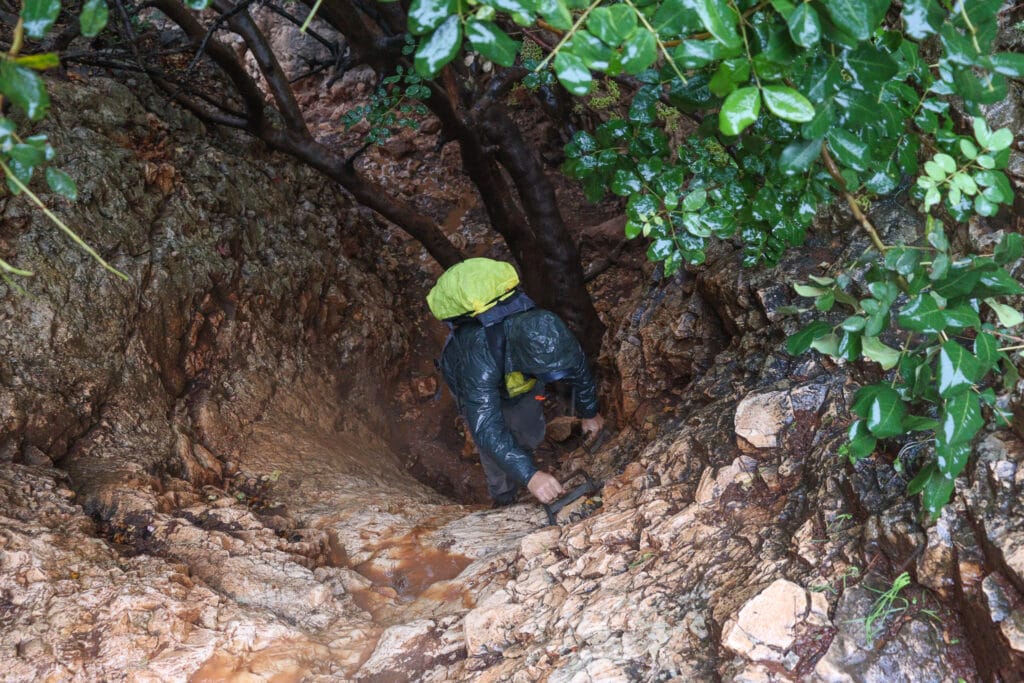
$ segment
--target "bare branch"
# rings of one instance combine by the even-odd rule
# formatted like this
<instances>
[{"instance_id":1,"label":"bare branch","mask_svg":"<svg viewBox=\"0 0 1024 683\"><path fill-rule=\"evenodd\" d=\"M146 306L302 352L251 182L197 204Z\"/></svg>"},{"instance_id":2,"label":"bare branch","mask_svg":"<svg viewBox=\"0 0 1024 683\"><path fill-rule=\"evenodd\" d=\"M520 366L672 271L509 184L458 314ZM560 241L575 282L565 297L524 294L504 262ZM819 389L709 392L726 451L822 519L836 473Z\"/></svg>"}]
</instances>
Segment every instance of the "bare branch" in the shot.
<instances>
[{"instance_id":1,"label":"bare branch","mask_svg":"<svg viewBox=\"0 0 1024 683\"><path fill-rule=\"evenodd\" d=\"M226 0L215 0L214 6L228 17L228 25L244 39L248 48L258 65L269 87L287 127L292 131L306 137L310 136L307 124L285 74L262 32L258 28L248 12L235 12ZM247 4L253 0L243 0Z\"/></svg>"},{"instance_id":2,"label":"bare branch","mask_svg":"<svg viewBox=\"0 0 1024 683\"><path fill-rule=\"evenodd\" d=\"M192 72L199 62L205 51L210 40L217 31L222 29L225 23L236 14L244 11L257 0L246 0L229 11L222 14L211 24L196 51L195 55L186 69L186 74Z\"/></svg>"},{"instance_id":3,"label":"bare branch","mask_svg":"<svg viewBox=\"0 0 1024 683\"><path fill-rule=\"evenodd\" d=\"M207 53L234 85L243 101L249 122L248 128L254 132L258 132L267 125L263 95L258 86L241 65L232 50L219 41L209 39L207 49ZM199 46L207 31L178 0L152 0L152 5L181 27L194 44Z\"/></svg>"}]
</instances>

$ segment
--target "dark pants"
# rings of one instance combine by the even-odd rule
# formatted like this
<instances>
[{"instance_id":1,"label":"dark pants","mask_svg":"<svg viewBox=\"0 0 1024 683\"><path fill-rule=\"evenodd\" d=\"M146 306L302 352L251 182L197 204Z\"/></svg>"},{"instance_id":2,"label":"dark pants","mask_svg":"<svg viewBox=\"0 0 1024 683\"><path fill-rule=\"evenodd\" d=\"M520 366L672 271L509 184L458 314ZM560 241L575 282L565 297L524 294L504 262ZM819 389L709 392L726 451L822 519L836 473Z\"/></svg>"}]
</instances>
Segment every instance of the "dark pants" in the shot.
<instances>
[{"instance_id":1,"label":"dark pants","mask_svg":"<svg viewBox=\"0 0 1024 683\"><path fill-rule=\"evenodd\" d=\"M546 426L543 410L543 401L537 400L536 395L544 395L539 383L534 389L518 397L503 402L502 409L505 422L518 446L531 453L544 439ZM507 505L514 502L519 490L519 485L489 456L481 452L480 457L487 482L489 495L497 505Z\"/></svg>"}]
</instances>

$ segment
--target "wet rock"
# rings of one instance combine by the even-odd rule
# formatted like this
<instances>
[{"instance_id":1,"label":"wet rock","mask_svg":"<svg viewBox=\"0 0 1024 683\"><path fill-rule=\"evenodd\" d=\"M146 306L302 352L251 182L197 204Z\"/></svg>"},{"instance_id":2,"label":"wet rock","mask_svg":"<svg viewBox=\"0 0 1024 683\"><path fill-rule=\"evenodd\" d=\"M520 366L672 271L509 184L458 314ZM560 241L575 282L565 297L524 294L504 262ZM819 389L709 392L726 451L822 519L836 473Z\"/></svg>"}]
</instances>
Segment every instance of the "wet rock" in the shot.
<instances>
[{"instance_id":1,"label":"wet rock","mask_svg":"<svg viewBox=\"0 0 1024 683\"><path fill-rule=\"evenodd\" d=\"M511 596L503 590L495 593L483 601L466 615L464 621L466 651L470 657L484 656L489 653L500 652L515 641L515 629L528 613L523 605L511 602Z\"/></svg>"},{"instance_id":2,"label":"wet rock","mask_svg":"<svg viewBox=\"0 0 1024 683\"><path fill-rule=\"evenodd\" d=\"M450 664L464 657L464 642L454 633L444 629L452 620L440 624L430 620L418 620L390 627L382 633L372 654L356 675L357 680L370 681L394 680L414 677L415 673L427 671L439 665Z\"/></svg>"},{"instance_id":3,"label":"wet rock","mask_svg":"<svg viewBox=\"0 0 1024 683\"><path fill-rule=\"evenodd\" d=\"M1015 591L1001 575L994 573L985 577L982 583L982 591L985 597L990 617L994 623L1000 623L1009 617L1013 606L1017 601Z\"/></svg>"},{"instance_id":4,"label":"wet rock","mask_svg":"<svg viewBox=\"0 0 1024 683\"><path fill-rule=\"evenodd\" d=\"M814 668L814 680L830 683L851 683L855 681L867 683L885 683L896 680L917 681L956 681L958 676L971 676L960 668L965 645L952 645L943 639L941 631L928 615L918 612L909 617L900 609L873 626L883 628L884 635L878 634L874 642L866 641L865 620L873 611L878 594L859 586L844 593L839 602L833 620L838 631L825 655Z\"/></svg>"},{"instance_id":5,"label":"wet rock","mask_svg":"<svg viewBox=\"0 0 1024 683\"><path fill-rule=\"evenodd\" d=\"M1005 619L1000 623L1000 629L1011 649L1017 653L1024 654L1024 609L1016 609Z\"/></svg>"},{"instance_id":6,"label":"wet rock","mask_svg":"<svg viewBox=\"0 0 1024 683\"><path fill-rule=\"evenodd\" d=\"M795 644L801 625L822 626L828 624L827 605L820 594L810 594L800 586L784 579L775 581L742 607L736 617L723 627L723 645L740 655L753 660L776 662L783 662L787 651Z\"/></svg>"},{"instance_id":7,"label":"wet rock","mask_svg":"<svg viewBox=\"0 0 1024 683\"><path fill-rule=\"evenodd\" d=\"M945 510L935 524L928 528L926 546L917 562L917 580L922 584L934 590L939 594L945 597L951 597L955 588L955 552L949 527L951 512Z\"/></svg>"},{"instance_id":8,"label":"wet rock","mask_svg":"<svg viewBox=\"0 0 1024 683\"><path fill-rule=\"evenodd\" d=\"M734 422L736 435L755 449L774 448L781 445L783 432L796 418L797 414L815 415L823 404L827 393L827 386L819 384L797 386L790 390L759 393L746 396L736 408Z\"/></svg>"}]
</instances>

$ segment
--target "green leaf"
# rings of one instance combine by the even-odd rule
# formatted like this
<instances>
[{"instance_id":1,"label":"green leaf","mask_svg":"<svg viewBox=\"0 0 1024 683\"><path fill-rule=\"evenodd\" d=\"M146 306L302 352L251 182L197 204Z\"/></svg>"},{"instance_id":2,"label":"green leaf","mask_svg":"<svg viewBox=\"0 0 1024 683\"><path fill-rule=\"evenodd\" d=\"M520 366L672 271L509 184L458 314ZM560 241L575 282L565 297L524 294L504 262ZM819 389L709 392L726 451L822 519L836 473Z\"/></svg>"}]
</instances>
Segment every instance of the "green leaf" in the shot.
<instances>
[{"instance_id":1,"label":"green leaf","mask_svg":"<svg viewBox=\"0 0 1024 683\"><path fill-rule=\"evenodd\" d=\"M867 428L876 438L889 438L903 433L902 423L906 410L905 406L898 393L890 387L882 386L872 393L867 408L865 418Z\"/></svg>"},{"instance_id":2,"label":"green leaf","mask_svg":"<svg viewBox=\"0 0 1024 683\"><path fill-rule=\"evenodd\" d=\"M624 41L622 48L621 63L623 72L629 75L636 75L651 66L657 58L657 46L655 37L644 28L640 28Z\"/></svg>"},{"instance_id":3,"label":"green leaf","mask_svg":"<svg viewBox=\"0 0 1024 683\"><path fill-rule=\"evenodd\" d=\"M592 75L584 62L578 57L563 50L558 53L554 60L554 66L557 77L563 86L571 93L578 96L586 95L591 89L593 82Z\"/></svg>"},{"instance_id":4,"label":"green leaf","mask_svg":"<svg viewBox=\"0 0 1024 683\"><path fill-rule=\"evenodd\" d=\"M949 299L971 293L983 274L968 264L956 264L950 268L950 272L935 284L934 290L942 296Z\"/></svg>"},{"instance_id":5,"label":"green leaf","mask_svg":"<svg viewBox=\"0 0 1024 683\"><path fill-rule=\"evenodd\" d=\"M53 191L73 201L77 198L77 187L73 179L66 173L52 166L48 166L46 170L46 177L49 188Z\"/></svg>"},{"instance_id":6,"label":"green leaf","mask_svg":"<svg viewBox=\"0 0 1024 683\"><path fill-rule=\"evenodd\" d=\"M610 186L611 191L620 196L628 196L640 191L643 188L641 182L637 175L632 170L624 169L618 169L615 173L613 180Z\"/></svg>"},{"instance_id":7,"label":"green leaf","mask_svg":"<svg viewBox=\"0 0 1024 683\"><path fill-rule=\"evenodd\" d=\"M841 163L857 171L865 171L870 161L869 146L861 139L844 129L837 128L830 131L827 137L829 147Z\"/></svg>"},{"instance_id":8,"label":"green leaf","mask_svg":"<svg viewBox=\"0 0 1024 683\"><path fill-rule=\"evenodd\" d=\"M32 70L16 64L11 61L3 60L0 64L0 92L26 113L30 120L39 120L45 116L49 107L50 101L46 88L41 78Z\"/></svg>"},{"instance_id":9,"label":"green leaf","mask_svg":"<svg viewBox=\"0 0 1024 683\"><path fill-rule=\"evenodd\" d=\"M1024 78L1024 54L1016 53L998 53L991 56L991 62L994 70L998 73L1015 78Z\"/></svg>"},{"instance_id":10,"label":"green leaf","mask_svg":"<svg viewBox=\"0 0 1024 683\"><path fill-rule=\"evenodd\" d=\"M582 59L589 70L607 71L611 66L612 61L615 56L612 50L594 35L585 30L578 30L563 49Z\"/></svg>"},{"instance_id":11,"label":"green leaf","mask_svg":"<svg viewBox=\"0 0 1024 683\"><path fill-rule=\"evenodd\" d=\"M813 105L802 95L794 89L786 86L768 85L762 88L762 92L766 105L771 112L781 119L793 122L807 122L814 118L815 111Z\"/></svg>"},{"instance_id":12,"label":"green leaf","mask_svg":"<svg viewBox=\"0 0 1024 683\"><path fill-rule=\"evenodd\" d=\"M940 428L938 434L939 444L953 445L969 443L984 424L980 408L979 397L974 392L966 391L951 397L945 401L940 420Z\"/></svg>"},{"instance_id":13,"label":"green leaf","mask_svg":"<svg viewBox=\"0 0 1024 683\"><path fill-rule=\"evenodd\" d=\"M886 252L884 261L886 269L897 272L901 275L907 276L913 273L916 269L920 261L921 251L916 249L909 248L895 247Z\"/></svg>"},{"instance_id":14,"label":"green leaf","mask_svg":"<svg viewBox=\"0 0 1024 683\"><path fill-rule=\"evenodd\" d=\"M45 162L45 154L44 150L29 144L15 144L8 152L10 158L27 167L39 166Z\"/></svg>"},{"instance_id":15,"label":"green leaf","mask_svg":"<svg viewBox=\"0 0 1024 683\"><path fill-rule=\"evenodd\" d=\"M859 332L843 331L839 338L836 353L837 356L852 362L858 359L862 352L862 336Z\"/></svg>"},{"instance_id":16,"label":"green leaf","mask_svg":"<svg viewBox=\"0 0 1024 683\"><path fill-rule=\"evenodd\" d=\"M804 48L811 48L819 42L821 37L821 23L817 11L808 3L801 3L789 16L787 20L788 28L793 41L798 45Z\"/></svg>"},{"instance_id":17,"label":"green leaf","mask_svg":"<svg viewBox=\"0 0 1024 683\"><path fill-rule=\"evenodd\" d=\"M843 31L860 41L868 39L874 30L881 21L890 4L889 0L830 0L824 5L834 23Z\"/></svg>"},{"instance_id":18,"label":"green leaf","mask_svg":"<svg viewBox=\"0 0 1024 683\"><path fill-rule=\"evenodd\" d=\"M1013 135L1009 129L1005 128L1002 128L994 132L993 132L988 145L988 148L993 151L999 151L1008 148L1012 143L1013 139Z\"/></svg>"},{"instance_id":19,"label":"green leaf","mask_svg":"<svg viewBox=\"0 0 1024 683\"><path fill-rule=\"evenodd\" d=\"M731 48L739 48L742 44L742 39L736 29L737 22L739 18L725 0L692 0L692 4L707 30L720 42L724 45Z\"/></svg>"},{"instance_id":20,"label":"green leaf","mask_svg":"<svg viewBox=\"0 0 1024 683\"><path fill-rule=\"evenodd\" d=\"M975 338L974 347L974 352L981 366L983 373L995 366L999 358L998 343L994 336L986 332L979 332Z\"/></svg>"},{"instance_id":21,"label":"green leaf","mask_svg":"<svg viewBox=\"0 0 1024 683\"><path fill-rule=\"evenodd\" d=\"M793 285L793 287L797 294L806 297L816 297L822 295L827 291L824 288L811 286L797 283Z\"/></svg>"},{"instance_id":22,"label":"green leaf","mask_svg":"<svg viewBox=\"0 0 1024 683\"><path fill-rule=\"evenodd\" d=\"M1008 305L999 302L991 298L986 298L985 302L996 314L1002 326L1006 328L1012 328L1024 322L1024 316L1016 309Z\"/></svg>"},{"instance_id":23,"label":"green leaf","mask_svg":"<svg viewBox=\"0 0 1024 683\"><path fill-rule=\"evenodd\" d=\"M707 192L703 189L697 189L687 195L683 200L682 205L682 210L689 212L699 211L705 204L707 199Z\"/></svg>"},{"instance_id":24,"label":"green leaf","mask_svg":"<svg viewBox=\"0 0 1024 683\"><path fill-rule=\"evenodd\" d=\"M799 140L789 144L781 153L779 159L779 169L788 175L804 173L819 156L821 151L822 138L810 140Z\"/></svg>"},{"instance_id":25,"label":"green leaf","mask_svg":"<svg viewBox=\"0 0 1024 683\"><path fill-rule=\"evenodd\" d=\"M977 312L967 303L948 308L944 312L947 327L964 329L967 328L976 329L981 326L980 318Z\"/></svg>"},{"instance_id":26,"label":"green leaf","mask_svg":"<svg viewBox=\"0 0 1024 683\"><path fill-rule=\"evenodd\" d=\"M900 352L884 344L874 336L865 336L862 340L862 351L864 356L880 364L883 370L888 370L896 366L899 361Z\"/></svg>"},{"instance_id":27,"label":"green leaf","mask_svg":"<svg viewBox=\"0 0 1024 683\"><path fill-rule=\"evenodd\" d=\"M838 347L839 339L834 333L828 334L811 342L811 348L822 354L835 357L838 356Z\"/></svg>"},{"instance_id":28,"label":"green leaf","mask_svg":"<svg viewBox=\"0 0 1024 683\"><path fill-rule=\"evenodd\" d=\"M903 428L905 432L924 431L933 431L939 427L939 421L935 419L921 416L907 415L903 421Z\"/></svg>"},{"instance_id":29,"label":"green leaf","mask_svg":"<svg viewBox=\"0 0 1024 683\"><path fill-rule=\"evenodd\" d=\"M847 70L854 78L859 88L871 92L877 92L895 76L899 70L899 66L893 57L874 44L866 42L847 54L844 61Z\"/></svg>"},{"instance_id":30,"label":"green leaf","mask_svg":"<svg viewBox=\"0 0 1024 683\"><path fill-rule=\"evenodd\" d=\"M631 34L637 27L637 20L636 15L632 8L625 4L598 7L593 10L587 20L587 29L609 46L615 48L619 46L625 38Z\"/></svg>"},{"instance_id":31,"label":"green leaf","mask_svg":"<svg viewBox=\"0 0 1024 683\"><path fill-rule=\"evenodd\" d=\"M79 18L81 31L84 36L88 37L92 37L96 35L107 25L109 12L105 0L87 0L84 4Z\"/></svg>"},{"instance_id":32,"label":"green leaf","mask_svg":"<svg viewBox=\"0 0 1024 683\"><path fill-rule=\"evenodd\" d=\"M943 343L938 354L937 369L937 379L939 394L942 398L948 398L966 392L981 376L981 365L976 357L958 343L952 339Z\"/></svg>"},{"instance_id":33,"label":"green leaf","mask_svg":"<svg viewBox=\"0 0 1024 683\"><path fill-rule=\"evenodd\" d=\"M931 477L937 473L937 469L934 463L930 462L908 483L907 490L908 495L915 495L923 490Z\"/></svg>"},{"instance_id":34,"label":"green leaf","mask_svg":"<svg viewBox=\"0 0 1024 683\"><path fill-rule=\"evenodd\" d=\"M44 37L56 19L61 9L60 0L23 0L21 15L25 32L31 38L37 39Z\"/></svg>"},{"instance_id":35,"label":"green leaf","mask_svg":"<svg viewBox=\"0 0 1024 683\"><path fill-rule=\"evenodd\" d=\"M946 328L946 315L939 308L934 298L930 294L924 293L912 298L902 309L897 317L897 323L905 329L927 334L937 334Z\"/></svg>"},{"instance_id":36,"label":"green leaf","mask_svg":"<svg viewBox=\"0 0 1024 683\"><path fill-rule=\"evenodd\" d=\"M921 40L937 32L938 28L944 20L944 13L935 0L904 0L902 13L907 35L914 40Z\"/></svg>"},{"instance_id":37,"label":"green leaf","mask_svg":"<svg viewBox=\"0 0 1024 683\"><path fill-rule=\"evenodd\" d=\"M922 495L922 502L932 518L936 517L949 500L954 489L954 481L938 471L933 470L923 486Z\"/></svg>"},{"instance_id":38,"label":"green leaf","mask_svg":"<svg viewBox=\"0 0 1024 683\"><path fill-rule=\"evenodd\" d=\"M433 78L449 62L453 59L460 49L462 40L462 32L461 23L458 15L452 15L431 34L422 39L415 56L414 63L417 73L426 78Z\"/></svg>"},{"instance_id":39,"label":"green leaf","mask_svg":"<svg viewBox=\"0 0 1024 683\"><path fill-rule=\"evenodd\" d=\"M519 44L513 40L501 29L494 23L471 19L466 24L466 36L472 46L475 50L494 63L507 67L512 66L519 50Z\"/></svg>"},{"instance_id":40,"label":"green leaf","mask_svg":"<svg viewBox=\"0 0 1024 683\"><path fill-rule=\"evenodd\" d=\"M421 35L429 33L440 26L453 15L458 13L458 0L413 0L408 11L407 28L412 35Z\"/></svg>"},{"instance_id":41,"label":"green leaf","mask_svg":"<svg viewBox=\"0 0 1024 683\"><path fill-rule=\"evenodd\" d=\"M827 334L831 331L831 327L828 323L819 320L813 322L803 329L787 338L786 345L787 352L791 355L799 355L811 348L811 344L814 340Z\"/></svg>"},{"instance_id":42,"label":"green leaf","mask_svg":"<svg viewBox=\"0 0 1024 683\"><path fill-rule=\"evenodd\" d=\"M962 472L966 465L971 453L970 438L965 443L947 444L940 439L936 445L936 463L940 472L949 480L954 480ZM982 424L979 412L979 429ZM972 396L976 404L978 399Z\"/></svg>"},{"instance_id":43,"label":"green leaf","mask_svg":"<svg viewBox=\"0 0 1024 683\"><path fill-rule=\"evenodd\" d=\"M974 173L974 180L978 185L986 188L983 192L983 196L990 201L994 203L1003 203L1008 204L1012 203L1014 195L1013 189L1006 175L1000 171L990 170L984 170Z\"/></svg>"},{"instance_id":44,"label":"green leaf","mask_svg":"<svg viewBox=\"0 0 1024 683\"><path fill-rule=\"evenodd\" d=\"M729 95L723 104L719 114L719 126L722 132L728 135L737 135L757 120L760 112L760 95L756 87L744 87L736 90Z\"/></svg>"},{"instance_id":45,"label":"green leaf","mask_svg":"<svg viewBox=\"0 0 1024 683\"><path fill-rule=\"evenodd\" d=\"M701 22L691 0L664 0L658 8L651 22L655 29L663 36L685 36L695 32L700 28Z\"/></svg>"},{"instance_id":46,"label":"green leaf","mask_svg":"<svg viewBox=\"0 0 1024 683\"><path fill-rule=\"evenodd\" d=\"M971 293L978 297L1006 296L1024 294L1024 287L1004 269L998 268L993 270L989 270L982 273L977 284Z\"/></svg>"},{"instance_id":47,"label":"green leaf","mask_svg":"<svg viewBox=\"0 0 1024 683\"><path fill-rule=\"evenodd\" d=\"M725 97L735 89L738 84L748 81L751 70L751 63L745 58L732 58L723 60L719 65L709 84L711 91L719 97Z\"/></svg>"},{"instance_id":48,"label":"green leaf","mask_svg":"<svg viewBox=\"0 0 1024 683\"><path fill-rule=\"evenodd\" d=\"M988 217L995 216L998 212L998 204L989 200L983 195L979 195L974 198L974 212L982 216ZM965 220L961 218L960 220Z\"/></svg>"},{"instance_id":49,"label":"green leaf","mask_svg":"<svg viewBox=\"0 0 1024 683\"><path fill-rule=\"evenodd\" d=\"M60 63L59 56L55 53L50 52L31 55L23 55L15 58L14 61L19 65L35 70L44 70L59 67Z\"/></svg>"},{"instance_id":50,"label":"green leaf","mask_svg":"<svg viewBox=\"0 0 1024 683\"><path fill-rule=\"evenodd\" d=\"M572 27L573 21L572 15L563 0L541 0L538 4L538 12L543 16L545 20L555 28L563 31L567 31Z\"/></svg>"},{"instance_id":51,"label":"green leaf","mask_svg":"<svg viewBox=\"0 0 1024 683\"><path fill-rule=\"evenodd\" d=\"M845 319L841 325L843 330L854 332L862 331L865 327L866 319L860 316L852 316Z\"/></svg>"},{"instance_id":52,"label":"green leaf","mask_svg":"<svg viewBox=\"0 0 1024 683\"><path fill-rule=\"evenodd\" d=\"M848 451L851 462L856 462L871 455L874 451L877 444L877 438L871 434L863 420L856 420L851 425L848 431Z\"/></svg>"},{"instance_id":53,"label":"green leaf","mask_svg":"<svg viewBox=\"0 0 1024 683\"><path fill-rule=\"evenodd\" d=\"M994 259L998 265L1006 265L1014 262L1024 256L1024 238L1018 233L1010 232L1006 232L1001 239L995 248L994 253Z\"/></svg>"}]
</instances>

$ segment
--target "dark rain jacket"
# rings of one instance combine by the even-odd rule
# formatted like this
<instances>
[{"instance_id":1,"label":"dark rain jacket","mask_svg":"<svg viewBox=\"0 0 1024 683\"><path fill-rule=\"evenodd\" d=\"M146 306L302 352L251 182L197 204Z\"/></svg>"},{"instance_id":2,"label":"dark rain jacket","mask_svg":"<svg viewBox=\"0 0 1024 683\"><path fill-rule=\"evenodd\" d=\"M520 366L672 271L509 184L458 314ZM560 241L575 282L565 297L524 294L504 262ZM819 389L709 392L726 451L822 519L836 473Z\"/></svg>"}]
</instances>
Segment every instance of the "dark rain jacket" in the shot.
<instances>
[{"instance_id":1,"label":"dark rain jacket","mask_svg":"<svg viewBox=\"0 0 1024 683\"><path fill-rule=\"evenodd\" d=\"M547 310L533 309L502 320L506 339L505 368L500 370L490 349L483 326L472 322L458 326L443 352L440 365L446 381L456 398L477 447L492 458L523 486L537 470L529 453L516 444L502 416L502 389L505 374L517 371L545 382L564 381L574 388L576 414L583 418L594 417L598 411L595 380L589 369L585 355L576 338L559 317Z\"/></svg>"}]
</instances>

